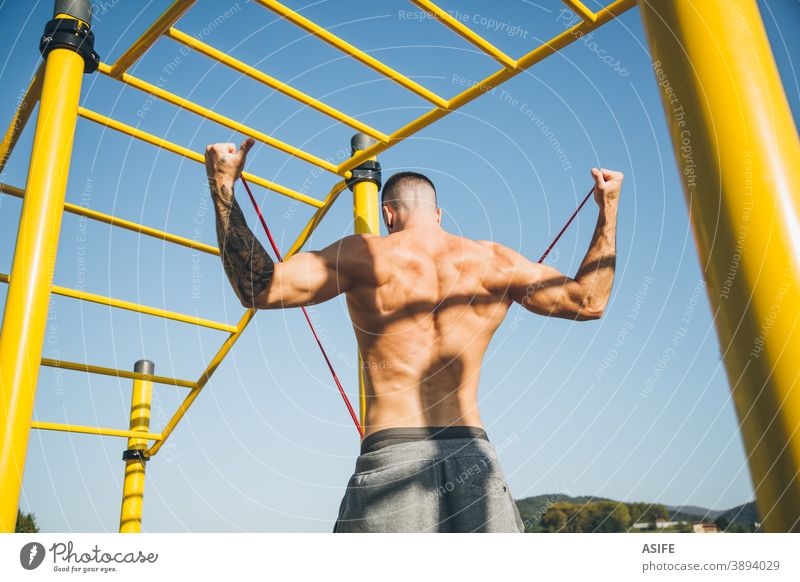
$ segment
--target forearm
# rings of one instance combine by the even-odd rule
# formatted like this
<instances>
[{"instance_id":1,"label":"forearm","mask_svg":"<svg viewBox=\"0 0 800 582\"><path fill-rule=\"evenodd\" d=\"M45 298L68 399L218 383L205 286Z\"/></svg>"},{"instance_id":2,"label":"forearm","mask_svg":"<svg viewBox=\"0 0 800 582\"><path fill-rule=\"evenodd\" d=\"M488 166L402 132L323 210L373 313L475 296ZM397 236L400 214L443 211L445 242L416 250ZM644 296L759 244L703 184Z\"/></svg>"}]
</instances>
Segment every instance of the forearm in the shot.
<instances>
[{"instance_id":1,"label":"forearm","mask_svg":"<svg viewBox=\"0 0 800 582\"><path fill-rule=\"evenodd\" d=\"M211 177L209 182L216 215L216 226L218 243L225 272L237 296L245 307L254 307L255 298L267 289L270 285L274 271L274 263L247 225L242 211L233 195L233 182L229 180L222 180Z\"/></svg>"},{"instance_id":2,"label":"forearm","mask_svg":"<svg viewBox=\"0 0 800 582\"><path fill-rule=\"evenodd\" d=\"M592 312L601 313L607 304L611 291L614 277L616 258L616 240L617 208L618 204L617 199L603 202L600 208L596 226L589 248L574 279L580 288L580 295L582 299L582 308Z\"/></svg>"}]
</instances>

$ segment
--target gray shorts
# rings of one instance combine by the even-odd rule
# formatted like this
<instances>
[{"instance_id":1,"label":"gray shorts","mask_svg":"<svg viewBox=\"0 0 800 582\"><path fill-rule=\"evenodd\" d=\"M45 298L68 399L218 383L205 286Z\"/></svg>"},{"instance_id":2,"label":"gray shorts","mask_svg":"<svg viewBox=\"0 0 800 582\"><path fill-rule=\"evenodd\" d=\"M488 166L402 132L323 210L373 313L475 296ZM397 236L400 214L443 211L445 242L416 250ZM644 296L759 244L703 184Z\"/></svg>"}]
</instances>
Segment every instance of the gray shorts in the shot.
<instances>
[{"instance_id":1,"label":"gray shorts","mask_svg":"<svg viewBox=\"0 0 800 582\"><path fill-rule=\"evenodd\" d=\"M369 435L362 443L362 450L342 501L333 532L523 532L524 527L512 495L499 466L495 451L482 429L470 427L388 429Z\"/></svg>"}]
</instances>

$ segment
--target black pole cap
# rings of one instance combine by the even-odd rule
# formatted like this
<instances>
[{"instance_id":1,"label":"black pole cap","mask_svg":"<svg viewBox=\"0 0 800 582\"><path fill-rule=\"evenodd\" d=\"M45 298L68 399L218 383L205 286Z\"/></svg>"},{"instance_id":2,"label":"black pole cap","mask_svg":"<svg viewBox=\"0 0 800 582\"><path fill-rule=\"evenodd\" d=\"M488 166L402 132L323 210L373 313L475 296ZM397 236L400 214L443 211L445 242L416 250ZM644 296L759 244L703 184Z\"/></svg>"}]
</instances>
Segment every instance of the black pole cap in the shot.
<instances>
[{"instance_id":1,"label":"black pole cap","mask_svg":"<svg viewBox=\"0 0 800 582\"><path fill-rule=\"evenodd\" d=\"M54 17L60 14L65 14L82 21L91 26L92 14L92 6L89 0L56 0L55 2L53 15Z\"/></svg>"},{"instance_id":2,"label":"black pole cap","mask_svg":"<svg viewBox=\"0 0 800 582\"><path fill-rule=\"evenodd\" d=\"M92 7L89 0L56 0L54 7L54 18L48 22L39 43L40 51L45 60L52 50L59 48L69 49L78 53L84 59L84 73L93 73L98 69L100 62L100 57L94 50L94 35L91 29ZM71 18L55 18L61 14L67 15Z\"/></svg>"},{"instance_id":3,"label":"black pole cap","mask_svg":"<svg viewBox=\"0 0 800 582\"><path fill-rule=\"evenodd\" d=\"M351 154L355 154L359 150L365 150L377 143L377 140L368 135L364 133L359 132L351 138Z\"/></svg>"},{"instance_id":4,"label":"black pole cap","mask_svg":"<svg viewBox=\"0 0 800 582\"><path fill-rule=\"evenodd\" d=\"M351 192L355 184L365 181L370 181L376 184L379 190L382 186L381 165L375 160L366 160L351 170L352 176L345 181ZM358 151L362 151L367 149L377 143L377 140L364 133L357 133L351 139L351 151L353 156Z\"/></svg>"},{"instance_id":5,"label":"black pole cap","mask_svg":"<svg viewBox=\"0 0 800 582\"><path fill-rule=\"evenodd\" d=\"M137 361L134 366L134 372L144 374L153 375L155 370L154 369L154 363L149 360L143 359Z\"/></svg>"}]
</instances>

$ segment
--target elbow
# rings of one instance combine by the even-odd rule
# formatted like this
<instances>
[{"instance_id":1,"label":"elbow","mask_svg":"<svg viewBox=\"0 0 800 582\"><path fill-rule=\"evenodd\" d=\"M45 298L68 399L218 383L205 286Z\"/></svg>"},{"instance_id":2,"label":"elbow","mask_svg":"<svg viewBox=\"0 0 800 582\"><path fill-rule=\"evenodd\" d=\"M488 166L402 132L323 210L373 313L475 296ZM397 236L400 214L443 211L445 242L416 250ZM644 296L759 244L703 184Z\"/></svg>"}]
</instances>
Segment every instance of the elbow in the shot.
<instances>
[{"instance_id":1,"label":"elbow","mask_svg":"<svg viewBox=\"0 0 800 582\"><path fill-rule=\"evenodd\" d=\"M593 321L601 319L604 313L604 308L586 308L579 311L578 321Z\"/></svg>"},{"instance_id":2,"label":"elbow","mask_svg":"<svg viewBox=\"0 0 800 582\"><path fill-rule=\"evenodd\" d=\"M596 298L588 297L582 304L578 312L578 320L583 321L593 321L601 319L604 313L607 303L607 298L604 300L599 300Z\"/></svg>"},{"instance_id":3,"label":"elbow","mask_svg":"<svg viewBox=\"0 0 800 582\"><path fill-rule=\"evenodd\" d=\"M238 297L242 306L247 309L257 309L257 303L256 298L252 296L247 296L246 294L242 294L237 296Z\"/></svg>"}]
</instances>

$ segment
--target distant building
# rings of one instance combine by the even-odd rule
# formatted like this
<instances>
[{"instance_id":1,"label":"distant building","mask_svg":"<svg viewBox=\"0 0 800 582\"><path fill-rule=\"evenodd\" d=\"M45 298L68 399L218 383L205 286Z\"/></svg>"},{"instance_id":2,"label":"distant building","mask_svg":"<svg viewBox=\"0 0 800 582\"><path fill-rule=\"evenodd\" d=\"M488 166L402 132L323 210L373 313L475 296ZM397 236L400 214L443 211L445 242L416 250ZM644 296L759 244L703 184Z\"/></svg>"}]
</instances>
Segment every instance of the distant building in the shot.
<instances>
[{"instance_id":1,"label":"distant building","mask_svg":"<svg viewBox=\"0 0 800 582\"><path fill-rule=\"evenodd\" d=\"M668 527L677 526L682 524L686 522L659 520L658 520L655 523L655 529L663 529ZM653 529L653 522L637 522L631 525L631 529Z\"/></svg>"},{"instance_id":2,"label":"distant building","mask_svg":"<svg viewBox=\"0 0 800 582\"><path fill-rule=\"evenodd\" d=\"M717 533L719 532L718 528L716 524L711 522L700 522L693 524L693 533Z\"/></svg>"}]
</instances>

